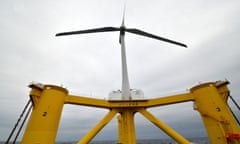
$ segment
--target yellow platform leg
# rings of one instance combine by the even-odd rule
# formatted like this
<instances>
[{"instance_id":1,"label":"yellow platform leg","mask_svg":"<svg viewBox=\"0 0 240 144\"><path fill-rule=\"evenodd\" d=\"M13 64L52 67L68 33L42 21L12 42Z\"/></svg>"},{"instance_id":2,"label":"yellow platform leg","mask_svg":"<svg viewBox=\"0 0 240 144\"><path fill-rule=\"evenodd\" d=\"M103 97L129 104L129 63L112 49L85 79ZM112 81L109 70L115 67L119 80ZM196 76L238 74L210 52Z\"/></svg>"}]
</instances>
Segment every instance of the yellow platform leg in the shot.
<instances>
[{"instance_id":1,"label":"yellow platform leg","mask_svg":"<svg viewBox=\"0 0 240 144\"><path fill-rule=\"evenodd\" d=\"M30 94L33 104L33 110L26 129L21 143L24 144L54 144L60 119L65 97L68 93L69 92L65 89L61 87L50 85L46 85L41 87L36 85L32 85L30 86L32 89Z\"/></svg>"},{"instance_id":2,"label":"yellow platform leg","mask_svg":"<svg viewBox=\"0 0 240 144\"><path fill-rule=\"evenodd\" d=\"M127 108L120 111L120 115L118 117L118 139L119 137L118 142L120 144L136 144L135 126L134 121L134 117L135 111L131 108Z\"/></svg>"},{"instance_id":3,"label":"yellow platform leg","mask_svg":"<svg viewBox=\"0 0 240 144\"><path fill-rule=\"evenodd\" d=\"M205 83L192 88L190 92L194 95L195 101L195 109L198 110L201 115L203 121L205 125L206 130L207 130L210 141L213 144L239 144L240 142L240 130L238 125L227 104L227 98L229 95L229 91L227 87L228 82L223 82L221 83Z\"/></svg>"},{"instance_id":4,"label":"yellow platform leg","mask_svg":"<svg viewBox=\"0 0 240 144\"><path fill-rule=\"evenodd\" d=\"M124 141L124 139L123 134L124 136L123 126L122 117L120 113L117 118L118 120L118 144L122 144Z\"/></svg>"}]
</instances>

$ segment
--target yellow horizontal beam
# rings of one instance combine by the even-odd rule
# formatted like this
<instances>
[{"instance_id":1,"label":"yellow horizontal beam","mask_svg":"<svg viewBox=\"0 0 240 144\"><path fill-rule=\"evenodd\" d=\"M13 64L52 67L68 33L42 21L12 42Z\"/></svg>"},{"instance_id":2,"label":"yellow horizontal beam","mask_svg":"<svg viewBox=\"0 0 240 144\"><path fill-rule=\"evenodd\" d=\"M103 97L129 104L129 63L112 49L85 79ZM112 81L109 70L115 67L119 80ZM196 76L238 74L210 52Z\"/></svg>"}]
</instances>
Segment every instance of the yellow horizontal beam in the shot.
<instances>
[{"instance_id":1,"label":"yellow horizontal beam","mask_svg":"<svg viewBox=\"0 0 240 144\"><path fill-rule=\"evenodd\" d=\"M190 101L194 101L194 98L192 94L190 93L186 93L184 94L180 94L172 96L163 97L151 99L133 100L106 100L102 99L90 98L87 97L70 95L66 96L64 104L71 104L87 106L102 108L108 108L106 109L115 108L143 108L154 107L159 106L172 104L185 102Z\"/></svg>"},{"instance_id":2,"label":"yellow horizontal beam","mask_svg":"<svg viewBox=\"0 0 240 144\"><path fill-rule=\"evenodd\" d=\"M63 103L68 104L72 104L79 105L88 106L102 108L109 108L109 104L107 100L101 99L91 98L80 96L68 95L67 97L66 95L65 102Z\"/></svg>"},{"instance_id":3,"label":"yellow horizontal beam","mask_svg":"<svg viewBox=\"0 0 240 144\"><path fill-rule=\"evenodd\" d=\"M173 104L186 102L190 101L194 101L194 98L192 94L190 93L183 93L185 94L180 94L172 96L168 96L157 98L151 99L133 100L121 100L117 101L117 100L108 101L111 108L127 108L131 107L136 108L146 108L159 106Z\"/></svg>"},{"instance_id":4,"label":"yellow horizontal beam","mask_svg":"<svg viewBox=\"0 0 240 144\"><path fill-rule=\"evenodd\" d=\"M178 94L173 96L160 97L160 98L149 99L146 105L146 107L153 107L165 105L180 103L191 101L194 101L194 98L192 94L190 93L186 93L182 94Z\"/></svg>"},{"instance_id":5,"label":"yellow horizontal beam","mask_svg":"<svg viewBox=\"0 0 240 144\"><path fill-rule=\"evenodd\" d=\"M146 99L142 99L144 100L112 100L107 102L109 102L109 106L112 108L133 108L146 107L148 100Z\"/></svg>"}]
</instances>

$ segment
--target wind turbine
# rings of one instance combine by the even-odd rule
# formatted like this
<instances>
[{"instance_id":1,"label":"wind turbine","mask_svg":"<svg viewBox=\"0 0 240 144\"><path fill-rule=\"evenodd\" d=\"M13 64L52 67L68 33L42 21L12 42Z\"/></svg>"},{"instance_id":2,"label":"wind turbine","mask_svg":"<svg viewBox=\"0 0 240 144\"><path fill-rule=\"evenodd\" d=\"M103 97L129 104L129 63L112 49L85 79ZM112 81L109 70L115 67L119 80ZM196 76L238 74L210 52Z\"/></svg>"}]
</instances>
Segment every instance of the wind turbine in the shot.
<instances>
[{"instance_id":1,"label":"wind turbine","mask_svg":"<svg viewBox=\"0 0 240 144\"><path fill-rule=\"evenodd\" d=\"M86 34L91 33L110 32L118 31L120 32L119 41L121 46L121 50L122 70L122 87L121 91L114 91L111 93L110 94L110 99L119 99L119 95L120 96L120 100L129 100L137 98L142 98L143 96L143 92L140 90L134 90L130 89L130 86L128 77L127 62L126 58L125 41L125 32L127 32L143 36L159 40L173 44L187 48L187 45L184 44L179 42L162 37L137 29L133 28L126 28L124 22L124 16L120 27L103 27L91 29L76 31L65 32L57 33L56 36L65 36L69 35Z\"/></svg>"}]
</instances>

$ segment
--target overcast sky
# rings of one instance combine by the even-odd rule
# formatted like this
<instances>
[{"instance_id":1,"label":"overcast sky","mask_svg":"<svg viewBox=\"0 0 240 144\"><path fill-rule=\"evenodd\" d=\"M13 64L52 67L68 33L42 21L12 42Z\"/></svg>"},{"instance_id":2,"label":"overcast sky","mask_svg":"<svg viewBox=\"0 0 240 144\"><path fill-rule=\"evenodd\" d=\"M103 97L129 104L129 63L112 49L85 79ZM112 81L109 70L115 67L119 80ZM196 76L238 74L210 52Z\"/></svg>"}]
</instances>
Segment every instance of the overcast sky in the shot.
<instances>
[{"instance_id":1,"label":"overcast sky","mask_svg":"<svg viewBox=\"0 0 240 144\"><path fill-rule=\"evenodd\" d=\"M60 32L107 26L120 26L124 7L124 1L102 0L90 0L86 1L72 0L65 1L53 0L32 1L28 0L9 0L0 2L0 27L1 31L0 36L0 94L1 98L0 105L0 140L5 141L28 99L29 89L27 85L33 81L48 84L61 85L67 88L71 94L100 98L107 98L110 92L121 88L121 77L120 46L118 42L119 33L108 33L61 37L55 37L56 33ZM234 98L240 102L240 78L239 74L240 68L240 40L240 0L213 0L209 1L197 0L187 0L183 1L175 0L152 0L148 1L130 0L126 2L126 10L125 23L127 27L133 27L187 44L189 48L187 49L159 41L126 33L127 56L130 84L131 88L135 88L143 90L146 98L152 98L182 93L193 86L204 82L228 79L231 83L229 87ZM69 105L65 105L58 133L57 140L68 140L77 141L100 120L107 111L99 109ZM193 110L192 103L181 104L150 109L156 116L187 137L198 137L207 135L197 111ZM137 138L162 138L167 137L162 132L139 114L136 114L136 120ZM117 139L117 122L115 118L95 139Z\"/></svg>"}]
</instances>

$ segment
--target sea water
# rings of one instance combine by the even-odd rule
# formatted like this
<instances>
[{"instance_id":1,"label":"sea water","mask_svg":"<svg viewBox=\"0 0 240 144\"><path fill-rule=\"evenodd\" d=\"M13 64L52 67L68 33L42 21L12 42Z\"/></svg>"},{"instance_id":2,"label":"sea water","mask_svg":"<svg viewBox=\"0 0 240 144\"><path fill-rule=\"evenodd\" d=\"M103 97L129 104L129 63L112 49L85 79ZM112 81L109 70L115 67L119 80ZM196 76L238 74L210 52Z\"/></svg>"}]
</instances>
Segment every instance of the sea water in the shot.
<instances>
[{"instance_id":1,"label":"sea water","mask_svg":"<svg viewBox=\"0 0 240 144\"><path fill-rule=\"evenodd\" d=\"M171 139L145 139L141 140L137 140L137 144L176 144L178 143ZM210 144L209 139L206 137L202 137L204 138L191 138L187 139L189 140L194 144ZM118 143L117 140L112 140L102 141L98 140L100 141L93 141L89 143L92 144L116 144ZM56 144L75 144L78 142L71 142L67 141L69 142L56 142ZM0 144L5 144L5 142L0 142ZM18 144L20 144L20 142L15 143Z\"/></svg>"},{"instance_id":2,"label":"sea water","mask_svg":"<svg viewBox=\"0 0 240 144\"><path fill-rule=\"evenodd\" d=\"M171 139L145 139L141 140L137 140L137 144L176 144L178 143ZM209 139L206 137L202 137L204 138L191 138L187 139L189 140L194 144L210 144ZM116 144L118 143L117 140L109 140L107 141L95 141L89 143L91 144ZM78 142L57 142L57 144L75 144Z\"/></svg>"}]
</instances>

